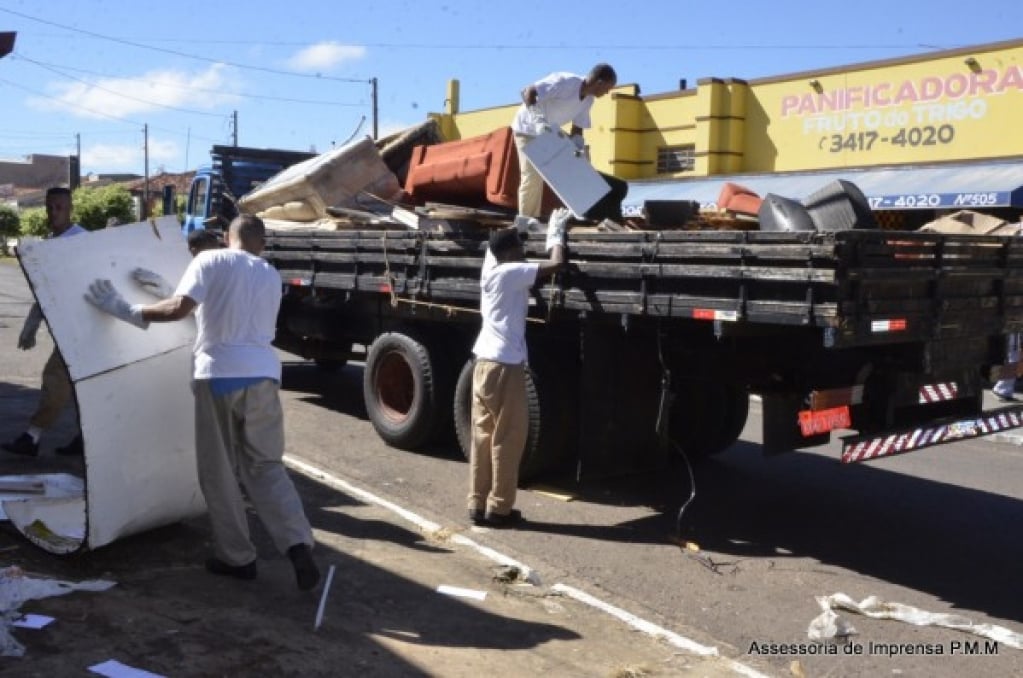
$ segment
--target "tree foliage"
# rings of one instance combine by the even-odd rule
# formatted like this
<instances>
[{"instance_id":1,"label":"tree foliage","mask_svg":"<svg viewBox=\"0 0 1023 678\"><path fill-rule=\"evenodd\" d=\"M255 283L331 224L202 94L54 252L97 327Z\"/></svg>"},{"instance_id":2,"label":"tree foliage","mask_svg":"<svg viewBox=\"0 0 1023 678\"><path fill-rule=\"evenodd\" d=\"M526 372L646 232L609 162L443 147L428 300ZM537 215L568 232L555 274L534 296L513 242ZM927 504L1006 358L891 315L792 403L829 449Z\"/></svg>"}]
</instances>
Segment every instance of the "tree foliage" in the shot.
<instances>
[{"instance_id":1,"label":"tree foliage","mask_svg":"<svg viewBox=\"0 0 1023 678\"><path fill-rule=\"evenodd\" d=\"M0 204L0 252L7 253L7 239L11 237L16 237L20 232L20 220L17 211L13 208L7 205Z\"/></svg>"},{"instance_id":2,"label":"tree foliage","mask_svg":"<svg viewBox=\"0 0 1023 678\"><path fill-rule=\"evenodd\" d=\"M123 224L135 222L134 204L130 193L123 185L109 185L100 188L80 187L74 191L72 220L88 230L97 230L106 227L109 221L113 218L119 223Z\"/></svg>"},{"instance_id":3,"label":"tree foliage","mask_svg":"<svg viewBox=\"0 0 1023 678\"><path fill-rule=\"evenodd\" d=\"M47 216L44 207L24 209L20 216L20 231L22 235L27 236L45 237L50 233Z\"/></svg>"}]
</instances>

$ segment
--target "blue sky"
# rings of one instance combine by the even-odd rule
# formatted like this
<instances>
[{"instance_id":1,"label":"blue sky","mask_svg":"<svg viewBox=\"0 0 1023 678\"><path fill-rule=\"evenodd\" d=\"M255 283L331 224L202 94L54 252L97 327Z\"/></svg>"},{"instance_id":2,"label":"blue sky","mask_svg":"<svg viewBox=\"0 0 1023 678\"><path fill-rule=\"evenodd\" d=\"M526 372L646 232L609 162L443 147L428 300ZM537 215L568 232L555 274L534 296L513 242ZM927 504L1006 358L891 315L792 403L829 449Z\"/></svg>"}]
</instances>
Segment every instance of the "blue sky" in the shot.
<instances>
[{"instance_id":1,"label":"blue sky","mask_svg":"<svg viewBox=\"0 0 1023 678\"><path fill-rule=\"evenodd\" d=\"M621 83L639 83L643 95L665 92L706 77L756 78L1023 37L1023 4L1016 0L927 0L832 2L789 0L785 2L657 0L572 2L519 0L513 3L412 0L249 2L228 1L145 3L122 0L0 0L0 31L18 32L14 53L0 60L0 159L17 159L33 153L73 154L80 138L83 172L144 172L144 126L148 126L149 173L182 172L208 161L210 145L231 142L235 111L239 145L323 151L354 136L373 132L371 78L378 81L378 126L382 135L424 120L428 112L443 110L448 79L460 80L462 111L514 103L522 87L554 70L584 72L597 61L614 64Z\"/></svg>"}]
</instances>

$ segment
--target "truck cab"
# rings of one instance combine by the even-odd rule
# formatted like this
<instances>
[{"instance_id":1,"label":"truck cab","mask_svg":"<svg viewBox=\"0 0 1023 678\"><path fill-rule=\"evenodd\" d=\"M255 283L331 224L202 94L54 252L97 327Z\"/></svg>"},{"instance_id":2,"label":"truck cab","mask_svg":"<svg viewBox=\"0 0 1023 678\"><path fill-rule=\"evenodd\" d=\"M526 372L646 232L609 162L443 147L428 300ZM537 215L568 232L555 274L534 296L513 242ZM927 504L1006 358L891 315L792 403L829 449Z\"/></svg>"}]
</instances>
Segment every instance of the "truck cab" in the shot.
<instances>
[{"instance_id":1,"label":"truck cab","mask_svg":"<svg viewBox=\"0 0 1023 678\"><path fill-rule=\"evenodd\" d=\"M223 230L238 213L236 200L288 167L317 155L309 152L227 146L218 146L211 149L212 164L198 168L190 186L182 230L185 235L195 230Z\"/></svg>"}]
</instances>

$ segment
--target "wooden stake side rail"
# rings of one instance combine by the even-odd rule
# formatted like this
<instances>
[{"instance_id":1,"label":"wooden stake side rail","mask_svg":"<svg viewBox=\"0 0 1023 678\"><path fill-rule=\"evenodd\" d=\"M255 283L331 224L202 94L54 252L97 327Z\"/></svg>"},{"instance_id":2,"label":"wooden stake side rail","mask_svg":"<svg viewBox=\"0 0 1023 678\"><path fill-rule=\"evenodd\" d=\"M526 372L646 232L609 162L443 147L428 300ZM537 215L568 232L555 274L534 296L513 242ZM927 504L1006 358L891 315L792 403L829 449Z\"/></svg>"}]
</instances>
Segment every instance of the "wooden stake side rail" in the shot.
<instances>
[{"instance_id":1,"label":"wooden stake side rail","mask_svg":"<svg viewBox=\"0 0 1023 678\"><path fill-rule=\"evenodd\" d=\"M836 347L953 339L984 334L993 335L1023 330L1023 238L851 230L838 232L695 231L591 233L569 231L569 269L537 289L538 313L548 305L570 311L817 327L826 330L828 345ZM384 293L419 301L475 307L478 302L478 279L489 231L478 227L450 234L396 229L326 231L309 229L270 232L265 257L277 267L286 283L320 289ZM545 258L542 233L526 240L527 257Z\"/></svg>"}]
</instances>

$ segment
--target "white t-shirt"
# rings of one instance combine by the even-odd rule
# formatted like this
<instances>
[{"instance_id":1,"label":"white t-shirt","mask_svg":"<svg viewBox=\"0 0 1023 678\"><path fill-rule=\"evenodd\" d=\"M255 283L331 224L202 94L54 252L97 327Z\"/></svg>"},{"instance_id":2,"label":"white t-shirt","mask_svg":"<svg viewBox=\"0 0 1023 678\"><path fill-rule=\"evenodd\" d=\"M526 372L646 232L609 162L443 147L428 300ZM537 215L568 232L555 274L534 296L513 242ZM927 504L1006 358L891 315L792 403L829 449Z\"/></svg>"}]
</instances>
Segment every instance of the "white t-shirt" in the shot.
<instances>
[{"instance_id":1,"label":"white t-shirt","mask_svg":"<svg viewBox=\"0 0 1023 678\"><path fill-rule=\"evenodd\" d=\"M187 296L196 302L197 337L194 349L194 379L205 379L241 377L268 377L279 381L281 376L280 362L272 346L282 294L282 281L278 272L262 258L237 249L217 249L201 252L191 261L175 291L175 295Z\"/></svg>"},{"instance_id":2,"label":"white t-shirt","mask_svg":"<svg viewBox=\"0 0 1023 678\"><path fill-rule=\"evenodd\" d=\"M481 305L482 327L472 350L476 357L511 365L524 364L528 358L525 336L525 329L529 298L529 291L536 281L540 264L533 262L513 262L499 263L488 248L481 273Z\"/></svg>"},{"instance_id":3,"label":"white t-shirt","mask_svg":"<svg viewBox=\"0 0 1023 678\"><path fill-rule=\"evenodd\" d=\"M533 84L537 91L537 107L543 114L548 124L555 128L559 128L569 122L582 129L591 127L590 110L595 99L591 94L580 100L579 93L584 81L583 77L569 73L559 72L552 74ZM536 136L535 122L529 109L524 102L518 109L511 126L514 132L530 136Z\"/></svg>"},{"instance_id":4,"label":"white t-shirt","mask_svg":"<svg viewBox=\"0 0 1023 678\"><path fill-rule=\"evenodd\" d=\"M70 226L66 230L56 237L64 237L87 233L89 232L83 227L76 223Z\"/></svg>"}]
</instances>

